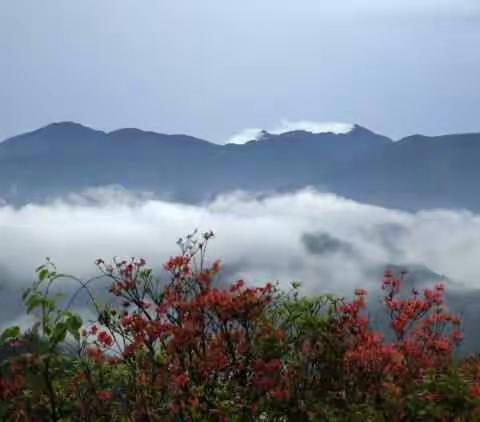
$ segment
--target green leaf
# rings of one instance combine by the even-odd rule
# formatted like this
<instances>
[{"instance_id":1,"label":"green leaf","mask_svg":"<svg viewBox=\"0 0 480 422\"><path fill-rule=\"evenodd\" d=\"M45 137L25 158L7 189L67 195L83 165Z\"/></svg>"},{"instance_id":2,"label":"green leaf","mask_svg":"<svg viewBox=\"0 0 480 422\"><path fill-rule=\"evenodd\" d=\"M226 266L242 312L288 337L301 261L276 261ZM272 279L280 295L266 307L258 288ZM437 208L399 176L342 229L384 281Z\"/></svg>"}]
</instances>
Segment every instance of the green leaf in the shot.
<instances>
[{"instance_id":1,"label":"green leaf","mask_svg":"<svg viewBox=\"0 0 480 422\"><path fill-rule=\"evenodd\" d=\"M37 293L33 293L25 300L26 310L27 313L29 313L34 309L41 305L44 301L42 296L41 295Z\"/></svg>"},{"instance_id":2,"label":"green leaf","mask_svg":"<svg viewBox=\"0 0 480 422\"><path fill-rule=\"evenodd\" d=\"M150 277L151 273L152 275L152 270L150 269L145 269L141 271L140 274L141 277L146 278Z\"/></svg>"},{"instance_id":3,"label":"green leaf","mask_svg":"<svg viewBox=\"0 0 480 422\"><path fill-rule=\"evenodd\" d=\"M47 268L43 268L40 272L39 270L38 277L40 281L46 280L45 279L49 274L49 272Z\"/></svg>"},{"instance_id":4,"label":"green leaf","mask_svg":"<svg viewBox=\"0 0 480 422\"><path fill-rule=\"evenodd\" d=\"M52 338L51 338L53 343L55 344L61 342L65 339L67 332L67 326L65 323L61 322L56 325L53 331Z\"/></svg>"},{"instance_id":5,"label":"green leaf","mask_svg":"<svg viewBox=\"0 0 480 422\"><path fill-rule=\"evenodd\" d=\"M45 268L45 264L43 264L39 266L35 269L36 274L37 273L43 269Z\"/></svg>"},{"instance_id":6,"label":"green leaf","mask_svg":"<svg viewBox=\"0 0 480 422\"><path fill-rule=\"evenodd\" d=\"M77 314L73 314L67 319L66 323L68 331L71 334L77 339L79 338L79 331L81 327L83 322L80 316L76 315Z\"/></svg>"},{"instance_id":7,"label":"green leaf","mask_svg":"<svg viewBox=\"0 0 480 422\"><path fill-rule=\"evenodd\" d=\"M20 334L20 328L17 326L13 326L6 329L5 329L0 337L0 342L4 342L18 338Z\"/></svg>"},{"instance_id":8,"label":"green leaf","mask_svg":"<svg viewBox=\"0 0 480 422\"><path fill-rule=\"evenodd\" d=\"M29 296L32 291L32 288L27 288L22 295L22 299L24 300Z\"/></svg>"}]
</instances>

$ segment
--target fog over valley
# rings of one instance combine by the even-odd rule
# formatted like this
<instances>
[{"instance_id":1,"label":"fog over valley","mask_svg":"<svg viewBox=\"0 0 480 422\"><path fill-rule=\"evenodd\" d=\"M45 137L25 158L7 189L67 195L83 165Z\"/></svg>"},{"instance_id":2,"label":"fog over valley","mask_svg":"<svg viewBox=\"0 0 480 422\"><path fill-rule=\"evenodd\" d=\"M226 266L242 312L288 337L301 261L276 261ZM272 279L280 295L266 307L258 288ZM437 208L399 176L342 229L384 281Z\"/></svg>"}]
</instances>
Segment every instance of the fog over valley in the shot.
<instances>
[{"instance_id":1,"label":"fog over valley","mask_svg":"<svg viewBox=\"0 0 480 422\"><path fill-rule=\"evenodd\" d=\"M0 209L0 235L3 247L0 256L2 319L4 323L17 318L23 311L15 297L33 281L35 268L44 262L47 255L58 266L58 271L87 278L97 274L94 262L96 258L143 257L162 279L162 262L179 251L176 245L177 238L197 229L201 231L214 230L217 235L210 245L208 256L210 260L220 259L224 264L219 280L229 282L242 278L254 285L276 280L286 289L292 281L301 281L303 294L327 292L349 297L357 286L367 288L371 293L371 300L376 303L380 294L379 286L385 267L408 269L415 287L443 280L448 286L448 293L454 295L457 308L475 319L476 304L468 305L474 297L480 297L480 268L477 261L480 250L480 216L472 212L443 210L408 212L367 205L307 188L294 193L257 195L241 192L226 193L209 202L193 205L143 198L120 188L106 187L45 204L31 204L20 207L4 206Z\"/></svg>"}]
</instances>

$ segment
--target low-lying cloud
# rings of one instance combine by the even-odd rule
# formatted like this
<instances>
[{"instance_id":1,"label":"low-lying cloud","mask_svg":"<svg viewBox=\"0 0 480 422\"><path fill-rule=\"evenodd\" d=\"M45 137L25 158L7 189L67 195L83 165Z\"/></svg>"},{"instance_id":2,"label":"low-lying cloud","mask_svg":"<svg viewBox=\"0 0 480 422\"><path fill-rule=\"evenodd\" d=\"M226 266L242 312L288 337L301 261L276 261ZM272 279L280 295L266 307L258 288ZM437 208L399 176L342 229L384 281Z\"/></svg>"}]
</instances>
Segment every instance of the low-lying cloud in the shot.
<instances>
[{"instance_id":1,"label":"low-lying cloud","mask_svg":"<svg viewBox=\"0 0 480 422\"><path fill-rule=\"evenodd\" d=\"M2 302L16 301L11 297L34 279L33 270L48 256L56 263L60 271L86 276L95 273L94 261L97 257L130 256L143 256L153 268L159 268L165 259L177 252L176 239L196 229L216 231L216 238L211 245L209 255L211 259L220 259L226 264L224 276L232 278L244 278L252 284L278 280L285 287L292 281L302 281L306 293L327 291L347 295L357 286L372 288L380 281L371 274L379 274L386 264L422 264L434 271L480 289L480 216L468 212L436 211L409 213L356 203L336 196L307 189L296 193L257 197L240 192L223 195L211 202L195 206L136 197L106 189L44 205L28 205L18 209L6 206L0 208L0 280L3 289ZM6 317L3 308L2 319Z\"/></svg>"}]
</instances>

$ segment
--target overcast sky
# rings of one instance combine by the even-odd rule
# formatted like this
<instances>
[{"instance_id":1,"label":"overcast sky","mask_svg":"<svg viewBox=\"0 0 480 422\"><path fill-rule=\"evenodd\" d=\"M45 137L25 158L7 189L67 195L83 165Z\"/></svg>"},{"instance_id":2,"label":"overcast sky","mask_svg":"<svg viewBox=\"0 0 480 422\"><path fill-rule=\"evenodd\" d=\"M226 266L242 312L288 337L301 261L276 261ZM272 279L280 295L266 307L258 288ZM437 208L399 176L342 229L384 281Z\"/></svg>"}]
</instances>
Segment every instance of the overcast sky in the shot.
<instances>
[{"instance_id":1,"label":"overcast sky","mask_svg":"<svg viewBox=\"0 0 480 422\"><path fill-rule=\"evenodd\" d=\"M396 138L413 133L439 134L449 132L480 131L480 0L472 0L161 0L0 0L0 139L56 121L73 120L101 129L109 130L121 127L135 127L169 133L184 132L219 142L246 128L270 128L285 120L356 122Z\"/></svg>"}]
</instances>

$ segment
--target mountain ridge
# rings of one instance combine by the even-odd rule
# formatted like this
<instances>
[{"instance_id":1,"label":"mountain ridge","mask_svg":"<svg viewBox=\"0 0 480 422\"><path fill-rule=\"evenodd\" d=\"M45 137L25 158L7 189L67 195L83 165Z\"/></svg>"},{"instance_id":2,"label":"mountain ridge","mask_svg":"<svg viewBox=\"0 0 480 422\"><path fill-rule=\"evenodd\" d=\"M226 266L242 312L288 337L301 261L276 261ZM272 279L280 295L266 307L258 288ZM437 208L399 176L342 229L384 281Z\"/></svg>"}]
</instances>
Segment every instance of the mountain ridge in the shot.
<instances>
[{"instance_id":1,"label":"mountain ridge","mask_svg":"<svg viewBox=\"0 0 480 422\"><path fill-rule=\"evenodd\" d=\"M39 129L9 138L0 144L0 197L3 202L19 205L31 202L40 202L90 188L111 185L119 185L136 192L152 192L159 197L189 203L203 201L220 193L236 190L255 192L283 192L311 186L355 200L381 206L412 211L435 208L460 208L480 212L480 200L472 193L476 192L476 180L480 179L480 133L467 133L435 136L411 135L396 141L356 124L349 132L341 133L326 132L314 133L304 130L296 130L278 134L265 133L261 140L239 144L218 144L188 135L159 133L132 128L124 128L107 132L95 129L73 122L56 122Z\"/></svg>"}]
</instances>

